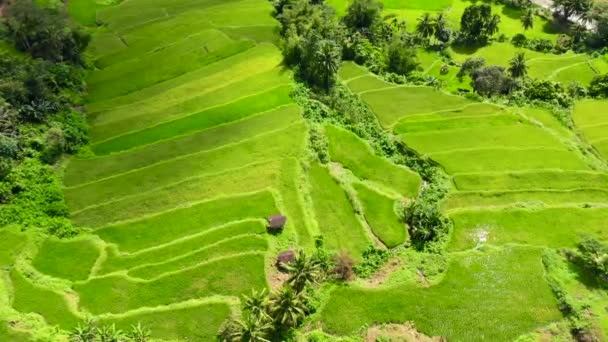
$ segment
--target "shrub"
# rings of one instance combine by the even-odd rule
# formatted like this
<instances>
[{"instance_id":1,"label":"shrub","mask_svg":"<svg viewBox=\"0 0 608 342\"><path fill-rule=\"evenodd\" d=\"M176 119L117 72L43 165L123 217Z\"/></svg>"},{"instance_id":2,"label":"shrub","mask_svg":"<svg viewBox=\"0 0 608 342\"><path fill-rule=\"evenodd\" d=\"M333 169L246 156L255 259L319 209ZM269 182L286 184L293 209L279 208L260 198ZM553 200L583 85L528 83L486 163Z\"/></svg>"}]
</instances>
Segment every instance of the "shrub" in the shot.
<instances>
[{"instance_id":1,"label":"shrub","mask_svg":"<svg viewBox=\"0 0 608 342\"><path fill-rule=\"evenodd\" d=\"M554 104L563 107L568 107L573 104L573 100L562 86L561 84L555 82L544 80L534 80L524 84L524 93L527 99L531 101L539 101Z\"/></svg>"},{"instance_id":2,"label":"shrub","mask_svg":"<svg viewBox=\"0 0 608 342\"><path fill-rule=\"evenodd\" d=\"M0 158L8 158L12 159L16 157L19 149L17 141L13 138L0 134Z\"/></svg>"},{"instance_id":3,"label":"shrub","mask_svg":"<svg viewBox=\"0 0 608 342\"><path fill-rule=\"evenodd\" d=\"M407 75L418 68L419 64L417 60L416 50L410 47L400 39L396 39L389 45L387 53L387 71L402 75Z\"/></svg>"},{"instance_id":4,"label":"shrub","mask_svg":"<svg viewBox=\"0 0 608 342\"><path fill-rule=\"evenodd\" d=\"M567 35L563 34L560 34L557 38L554 48L555 53L564 53L571 49L572 47L573 41L571 37Z\"/></svg>"},{"instance_id":5,"label":"shrub","mask_svg":"<svg viewBox=\"0 0 608 342\"><path fill-rule=\"evenodd\" d=\"M328 152L328 142L327 138L322 131L320 127L316 126L312 126L309 132L309 146L311 150L315 153L319 161L324 164L328 163L330 160Z\"/></svg>"},{"instance_id":6,"label":"shrub","mask_svg":"<svg viewBox=\"0 0 608 342\"><path fill-rule=\"evenodd\" d=\"M578 245L578 258L583 267L584 267L601 283L606 287L608 284L608 245L603 243L596 239L589 237L585 237Z\"/></svg>"},{"instance_id":7,"label":"shrub","mask_svg":"<svg viewBox=\"0 0 608 342\"><path fill-rule=\"evenodd\" d=\"M528 41L525 35L521 33L517 33L511 40L511 43L516 47L523 47L527 45Z\"/></svg>"},{"instance_id":8,"label":"shrub","mask_svg":"<svg viewBox=\"0 0 608 342\"><path fill-rule=\"evenodd\" d=\"M601 75L594 77L590 84L589 89L589 93L591 96L602 97L608 97L608 74L603 74L605 75Z\"/></svg>"},{"instance_id":9,"label":"shrub","mask_svg":"<svg viewBox=\"0 0 608 342\"><path fill-rule=\"evenodd\" d=\"M472 73L473 87L477 93L484 96L488 96L504 94L508 94L514 87L514 82L505 72L505 68L498 66L489 66L477 69Z\"/></svg>"},{"instance_id":10,"label":"shrub","mask_svg":"<svg viewBox=\"0 0 608 342\"><path fill-rule=\"evenodd\" d=\"M545 53L550 53L553 48L553 44L550 40L546 39L538 39L534 38L536 39L530 39L527 44L527 47L532 50Z\"/></svg>"},{"instance_id":11,"label":"shrub","mask_svg":"<svg viewBox=\"0 0 608 342\"><path fill-rule=\"evenodd\" d=\"M387 262L390 256L390 252L388 250L375 248L372 244L363 252L363 261L354 267L354 271L359 277L364 278L368 278L371 276Z\"/></svg>"}]
</instances>

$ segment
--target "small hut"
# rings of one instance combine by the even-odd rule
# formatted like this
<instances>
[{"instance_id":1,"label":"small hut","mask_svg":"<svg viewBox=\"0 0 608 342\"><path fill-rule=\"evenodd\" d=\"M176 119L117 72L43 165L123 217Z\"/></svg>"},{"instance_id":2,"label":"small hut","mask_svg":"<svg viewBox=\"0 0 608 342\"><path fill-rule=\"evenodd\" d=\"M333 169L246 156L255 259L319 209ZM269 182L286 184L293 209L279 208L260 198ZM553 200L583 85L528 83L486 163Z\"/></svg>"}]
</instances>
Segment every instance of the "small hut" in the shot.
<instances>
[{"instance_id":1,"label":"small hut","mask_svg":"<svg viewBox=\"0 0 608 342\"><path fill-rule=\"evenodd\" d=\"M276 265L280 270L284 270L284 265L290 264L290 263L294 262L295 258L295 252L292 250L288 250L280 253L279 254L276 261Z\"/></svg>"},{"instance_id":2,"label":"small hut","mask_svg":"<svg viewBox=\"0 0 608 342\"><path fill-rule=\"evenodd\" d=\"M276 215L269 216L267 219L268 223L267 229L272 233L276 233L282 231L283 228L287 220L286 216L280 214L276 214Z\"/></svg>"}]
</instances>

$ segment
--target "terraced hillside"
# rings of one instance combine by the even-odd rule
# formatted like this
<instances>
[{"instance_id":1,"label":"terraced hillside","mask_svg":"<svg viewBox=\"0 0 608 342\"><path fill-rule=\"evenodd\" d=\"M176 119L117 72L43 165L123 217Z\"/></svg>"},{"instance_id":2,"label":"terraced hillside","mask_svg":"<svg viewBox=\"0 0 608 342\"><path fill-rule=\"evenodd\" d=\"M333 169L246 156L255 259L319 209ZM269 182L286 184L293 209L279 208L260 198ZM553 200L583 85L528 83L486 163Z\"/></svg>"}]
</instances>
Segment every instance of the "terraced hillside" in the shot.
<instances>
[{"instance_id":1,"label":"terraced hillside","mask_svg":"<svg viewBox=\"0 0 608 342\"><path fill-rule=\"evenodd\" d=\"M445 60L433 52L419 50L418 57L424 72L444 81L444 89L390 83L351 61L340 64L338 93L316 94L302 101L291 70L285 64L278 42L279 23L272 17L272 4L266 0L125 0L116 4L86 0L69 0L69 14L95 32L89 51L95 66L88 76L86 110L90 125L91 145L58 167L71 221L83 230L77 237L61 239L10 227L0 229L0 341L68 340L67 333L89 319L125 330L138 323L150 328L154 339L177 341L213 341L226 318L242 318L242 295L254 290L279 288L288 276L278 273L276 262L279 252L302 249L311 253L322 237L326 256L337 256L351 273L352 264L372 269L369 276L356 275L351 282L330 281L312 288L310 307L295 340L318 341L313 336L361 339L367 328L411 321L419 333L454 341L493 341L534 340L533 332L552 334L556 325L569 327L561 295L582 301L603 336L608 336L608 294L602 289L589 287L571 270L557 250L574 247L582 234L608 241L608 136L604 131L608 101L579 100L573 113L575 129L567 128L552 112L534 107L507 107L449 93L470 88L470 78L458 79L455 64L442 73ZM551 55L526 50L530 78L587 84L596 75L608 71L606 57L571 53ZM425 197L446 175L447 191L432 199L452 227L424 249L416 248L416 227L406 226L408 204L424 203ZM383 0L385 12L412 23L423 13L447 10L450 23L455 27L469 0L409 1ZM505 66L519 49L508 43L495 42L481 49L448 48L456 65L471 57L484 57L489 64ZM504 18L499 28L510 35L521 31L520 14L502 5L491 5ZM552 23L539 17L529 37L555 39ZM281 212L288 220L282 232L269 232L267 217ZM390 254L381 262L365 255L371 245ZM344 100L353 113L331 107L330 101ZM327 0L342 14L349 0ZM339 95L347 99L324 98Z\"/></svg>"},{"instance_id":2,"label":"terraced hillside","mask_svg":"<svg viewBox=\"0 0 608 342\"><path fill-rule=\"evenodd\" d=\"M29 241L27 252L32 261L10 272L13 315L30 314L69 331L90 315L124 329L139 321L153 327L155 337L207 340L214 336L220 323L236 310L240 294L268 286L267 272L278 246L311 245L311 234L299 191L300 162L305 150L306 130L298 107L290 100L291 74L281 66L282 55L273 43L276 26L269 3L263 0L225 1L163 1L135 0L98 11L97 19L108 27L94 37L92 50L97 68L88 78L89 92L87 108L91 119L92 155L71 160L65 169L65 194L74 224L89 228L92 232L74 240ZM265 217L280 212L290 217L283 236L275 237L267 235ZM10 252L6 262L16 262Z\"/></svg>"},{"instance_id":3,"label":"terraced hillside","mask_svg":"<svg viewBox=\"0 0 608 342\"><path fill-rule=\"evenodd\" d=\"M560 319L539 265L543 247L572 247L580 235L589 235L604 239L608 238L604 225L607 216L608 190L605 162L576 148L576 137L562 126L550 113L539 109L511 109L483 103L474 103L424 87L397 86L386 83L353 64L345 64L341 71L342 82L361 97L376 114L384 127L400 137L409 147L437 162L450 176L452 188L441 207L454 223L448 248L451 252L449 268L444 278L427 289L405 283L390 287L372 288L365 286L343 289L335 289L320 318L328 331L341 334L350 334L363 324L411 319L427 334L445 336L452 340L509 340ZM602 104L593 102L580 104L577 123L590 123L597 111L585 110L585 106ZM582 126L581 130L588 133L596 126ZM522 302L503 301L502 295ZM514 268L527 269L522 274ZM514 323L510 325L500 324L506 321ZM444 324L449 315L450 324Z\"/></svg>"},{"instance_id":4,"label":"terraced hillside","mask_svg":"<svg viewBox=\"0 0 608 342\"><path fill-rule=\"evenodd\" d=\"M408 242L407 230L394 211L396 201L417 196L421 183L419 175L379 157L358 137L336 128L331 153L344 167L307 166L307 125L291 97L292 75L282 64L282 55L274 43L277 23L271 16L271 5L267 0L185 1L130 0L112 7L70 7L78 20L91 21L91 10L98 10L94 20L106 26L96 32L90 49L97 67L88 77L87 111L90 119L92 142L89 154L70 159L63 171L64 190L73 223L90 231L73 240L44 239L10 231L0 231L7 248L1 262L14 266L6 278L11 295L3 299L11 309L2 319L24 322L23 329L8 329L2 336L49 323L69 332L89 317L125 330L138 321L152 329L155 338L211 340L223 320L238 313L240 294L272 285L276 253L289 248L311 248L314 235L323 234L327 248L332 251L348 250L357 260L367 246L379 240L391 248ZM265 217L279 212L289 217L282 235L267 234ZM355 191L365 206L365 216L356 211L349 195ZM35 330L42 335L51 328ZM349 173L348 182L340 175Z\"/></svg>"}]
</instances>

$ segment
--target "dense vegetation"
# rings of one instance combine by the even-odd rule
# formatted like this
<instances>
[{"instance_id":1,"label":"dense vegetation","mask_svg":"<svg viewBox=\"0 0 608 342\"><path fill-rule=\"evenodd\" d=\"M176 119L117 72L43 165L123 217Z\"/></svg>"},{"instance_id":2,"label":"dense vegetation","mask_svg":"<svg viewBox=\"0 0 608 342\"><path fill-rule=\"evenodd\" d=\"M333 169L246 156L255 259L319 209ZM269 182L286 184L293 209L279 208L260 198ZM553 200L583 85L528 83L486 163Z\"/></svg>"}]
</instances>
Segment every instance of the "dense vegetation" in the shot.
<instances>
[{"instance_id":1,"label":"dense vegetation","mask_svg":"<svg viewBox=\"0 0 608 342\"><path fill-rule=\"evenodd\" d=\"M599 341L608 336L608 233L604 228L608 213L608 118L608 2L585 0L556 0L551 8L542 8L526 0L500 0L475 3L465 0L404 1L384 0L215 0L43 1L17 0L1 5L0 84L0 340L107 341L189 340L256 341L388 341L396 337L417 340L440 336L450 341L534 341L555 340ZM277 213L287 221L274 227Z\"/></svg>"},{"instance_id":2,"label":"dense vegetation","mask_svg":"<svg viewBox=\"0 0 608 342\"><path fill-rule=\"evenodd\" d=\"M15 224L25 229L39 228L58 236L70 236L76 232L68 220L68 210L63 198L63 192L51 166L57 162L64 153L74 153L88 142L87 126L82 114L74 109L85 90L82 52L88 44L89 36L76 26L64 12L56 9L44 8L31 1L23 0L15 2L6 9L6 17L3 23L5 39L14 45L17 50L28 54L24 55L5 51L0 54L0 72L2 83L0 91L1 112L0 153L0 203L4 204L0 217L0 225Z\"/></svg>"}]
</instances>

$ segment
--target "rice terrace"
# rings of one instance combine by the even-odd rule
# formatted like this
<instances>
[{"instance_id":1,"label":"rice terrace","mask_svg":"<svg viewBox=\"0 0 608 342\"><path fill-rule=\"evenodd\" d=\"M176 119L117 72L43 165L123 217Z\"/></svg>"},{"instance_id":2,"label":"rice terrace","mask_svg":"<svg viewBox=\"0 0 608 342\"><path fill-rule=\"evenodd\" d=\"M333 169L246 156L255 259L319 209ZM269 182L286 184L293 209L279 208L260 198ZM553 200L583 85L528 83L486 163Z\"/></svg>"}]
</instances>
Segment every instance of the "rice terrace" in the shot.
<instances>
[{"instance_id":1,"label":"rice terrace","mask_svg":"<svg viewBox=\"0 0 608 342\"><path fill-rule=\"evenodd\" d=\"M0 341L142 342L147 341L367 341L608 341L608 0L0 0Z\"/></svg>"}]
</instances>

